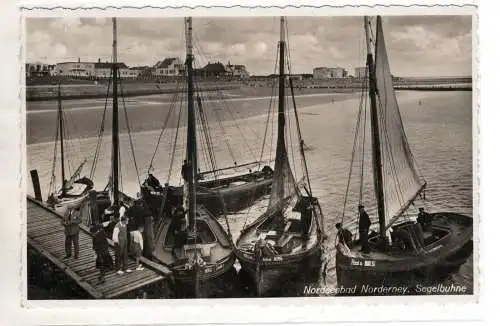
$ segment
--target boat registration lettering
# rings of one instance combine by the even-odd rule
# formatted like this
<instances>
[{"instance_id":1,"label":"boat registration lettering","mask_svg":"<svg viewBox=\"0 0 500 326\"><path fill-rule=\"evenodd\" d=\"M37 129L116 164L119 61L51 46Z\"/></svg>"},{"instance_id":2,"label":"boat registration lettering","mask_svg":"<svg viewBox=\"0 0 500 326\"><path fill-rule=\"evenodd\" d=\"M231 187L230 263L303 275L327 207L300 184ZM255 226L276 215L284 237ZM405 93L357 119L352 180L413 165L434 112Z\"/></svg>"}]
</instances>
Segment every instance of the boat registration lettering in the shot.
<instances>
[{"instance_id":1,"label":"boat registration lettering","mask_svg":"<svg viewBox=\"0 0 500 326\"><path fill-rule=\"evenodd\" d=\"M369 260L351 259L351 265L354 266L358 266L373 267L376 265L375 262L376 261Z\"/></svg>"},{"instance_id":2,"label":"boat registration lettering","mask_svg":"<svg viewBox=\"0 0 500 326\"><path fill-rule=\"evenodd\" d=\"M279 261L283 261L283 258L280 256L275 256L277 257L269 258L264 258L263 261L268 262L274 261L278 262Z\"/></svg>"}]
</instances>

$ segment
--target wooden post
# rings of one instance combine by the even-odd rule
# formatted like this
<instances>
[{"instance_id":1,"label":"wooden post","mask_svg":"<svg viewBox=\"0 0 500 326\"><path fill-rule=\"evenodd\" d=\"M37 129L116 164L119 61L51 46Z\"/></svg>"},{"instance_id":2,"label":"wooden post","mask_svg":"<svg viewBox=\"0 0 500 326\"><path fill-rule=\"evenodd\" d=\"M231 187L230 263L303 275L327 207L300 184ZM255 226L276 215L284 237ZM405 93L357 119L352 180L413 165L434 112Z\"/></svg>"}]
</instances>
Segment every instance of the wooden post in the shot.
<instances>
[{"instance_id":1,"label":"wooden post","mask_svg":"<svg viewBox=\"0 0 500 326\"><path fill-rule=\"evenodd\" d=\"M38 172L36 169L30 171L34 191L36 200L42 202L42 196L39 179Z\"/></svg>"}]
</instances>

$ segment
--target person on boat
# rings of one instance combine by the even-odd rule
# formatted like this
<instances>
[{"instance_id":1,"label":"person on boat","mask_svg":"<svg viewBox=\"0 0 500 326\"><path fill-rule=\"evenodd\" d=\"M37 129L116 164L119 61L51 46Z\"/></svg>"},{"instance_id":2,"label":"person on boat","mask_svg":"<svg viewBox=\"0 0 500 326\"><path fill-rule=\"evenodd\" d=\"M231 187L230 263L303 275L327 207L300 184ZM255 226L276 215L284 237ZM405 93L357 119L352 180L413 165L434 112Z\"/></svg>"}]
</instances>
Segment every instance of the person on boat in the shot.
<instances>
[{"instance_id":1,"label":"person on boat","mask_svg":"<svg viewBox=\"0 0 500 326\"><path fill-rule=\"evenodd\" d=\"M190 166L187 161L188 160L184 160L183 163L181 170L181 174L184 181L184 182L188 182L189 181L190 173Z\"/></svg>"},{"instance_id":2,"label":"person on boat","mask_svg":"<svg viewBox=\"0 0 500 326\"><path fill-rule=\"evenodd\" d=\"M371 221L369 216L365 210L363 205L359 205L358 207L359 213L359 226L358 224L360 240L362 245L362 251L365 253L369 253L370 251L368 240L369 229L371 225Z\"/></svg>"},{"instance_id":3,"label":"person on boat","mask_svg":"<svg viewBox=\"0 0 500 326\"><path fill-rule=\"evenodd\" d=\"M313 206L309 203L303 203L301 213L302 234L304 239L308 239L310 226L311 224L313 212Z\"/></svg>"},{"instance_id":4,"label":"person on boat","mask_svg":"<svg viewBox=\"0 0 500 326\"><path fill-rule=\"evenodd\" d=\"M149 173L147 178L144 183L144 184L150 191L155 192L162 191L162 187L159 181L153 174Z\"/></svg>"},{"instance_id":5,"label":"person on boat","mask_svg":"<svg viewBox=\"0 0 500 326\"><path fill-rule=\"evenodd\" d=\"M142 253L144 248L144 244L143 239L142 232L144 232L144 226L140 225L136 230L130 232L130 236L132 240L132 254L136 261L136 266L137 264L136 270L139 271L144 270L144 269L140 263L140 258L142 257Z\"/></svg>"},{"instance_id":6,"label":"person on boat","mask_svg":"<svg viewBox=\"0 0 500 326\"><path fill-rule=\"evenodd\" d=\"M353 235L352 234L349 230L342 228L342 224L337 222L335 226L338 231L337 236L339 238L339 242L343 243L345 245L350 248L351 248L352 244L352 239Z\"/></svg>"},{"instance_id":7,"label":"person on boat","mask_svg":"<svg viewBox=\"0 0 500 326\"><path fill-rule=\"evenodd\" d=\"M99 271L98 283L105 283L105 274L107 270L113 270L113 260L110 254L108 249L108 245L105 232L102 225L94 225L89 229L92 235L92 239L93 249L95 252L97 257L96 260L96 267Z\"/></svg>"},{"instance_id":8,"label":"person on boat","mask_svg":"<svg viewBox=\"0 0 500 326\"><path fill-rule=\"evenodd\" d=\"M127 221L127 217L124 215L116 225L113 232L112 240L114 244L115 252L115 265L118 276L126 272L132 272L128 267L128 242Z\"/></svg>"},{"instance_id":9,"label":"person on boat","mask_svg":"<svg viewBox=\"0 0 500 326\"><path fill-rule=\"evenodd\" d=\"M184 231L186 225L185 220L185 211L182 205L178 205L175 209L172 216L171 228L174 236L174 242L173 251L175 254L175 250L181 248L185 243L186 234L185 229ZM184 229L183 228L184 225Z\"/></svg>"},{"instance_id":10,"label":"person on boat","mask_svg":"<svg viewBox=\"0 0 500 326\"><path fill-rule=\"evenodd\" d=\"M65 235L65 244L66 258L71 258L72 246L74 250L74 258L77 259L79 254L79 238L80 224L82 221L80 211L80 207L79 206L67 210L64 216L62 223L64 227Z\"/></svg>"},{"instance_id":11,"label":"person on boat","mask_svg":"<svg viewBox=\"0 0 500 326\"><path fill-rule=\"evenodd\" d=\"M262 172L263 172L265 176L272 176L273 172L272 168L268 165L265 165L262 170Z\"/></svg>"},{"instance_id":12,"label":"person on boat","mask_svg":"<svg viewBox=\"0 0 500 326\"><path fill-rule=\"evenodd\" d=\"M421 224L424 231L426 231L430 225L432 221L432 216L426 212L425 211L423 207L421 207L420 206L419 211L417 218L417 222Z\"/></svg>"}]
</instances>

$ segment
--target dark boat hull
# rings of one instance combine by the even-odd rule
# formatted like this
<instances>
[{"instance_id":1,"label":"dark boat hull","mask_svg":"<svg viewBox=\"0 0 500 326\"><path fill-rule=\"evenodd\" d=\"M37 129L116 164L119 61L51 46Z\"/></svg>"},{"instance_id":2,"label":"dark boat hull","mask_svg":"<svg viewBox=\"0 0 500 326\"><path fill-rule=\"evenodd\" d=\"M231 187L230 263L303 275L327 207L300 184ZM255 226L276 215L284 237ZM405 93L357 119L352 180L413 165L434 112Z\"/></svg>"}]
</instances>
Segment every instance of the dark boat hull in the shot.
<instances>
[{"instance_id":1,"label":"dark boat hull","mask_svg":"<svg viewBox=\"0 0 500 326\"><path fill-rule=\"evenodd\" d=\"M352 289L347 293L361 295L378 295L415 294L415 289L426 284L432 284L444 278L459 268L471 256L473 247L472 236L472 218L463 215L451 213L439 213L434 215L445 216L450 224L468 224L459 235L452 235L448 241L443 241L429 249L425 253L406 256L391 260L378 259L370 254L365 254L353 258L347 255L338 246L336 257L336 266L337 284L339 288ZM370 292L369 288L382 288L401 287L409 288L405 293L388 293Z\"/></svg>"},{"instance_id":2,"label":"dark boat hull","mask_svg":"<svg viewBox=\"0 0 500 326\"><path fill-rule=\"evenodd\" d=\"M248 207L257 199L269 193L272 182L272 179L267 178L259 180L252 181L242 185L237 185L233 186L229 185L216 191L209 188L205 190L198 189L196 197L197 203L204 206L211 214L218 215L222 212L234 212ZM158 213L161 207L163 199L163 194L157 193L152 193L143 187L143 192L150 208L154 210ZM183 187L174 187L170 186L167 193L167 203L174 207L182 204L183 196Z\"/></svg>"},{"instance_id":3,"label":"dark boat hull","mask_svg":"<svg viewBox=\"0 0 500 326\"><path fill-rule=\"evenodd\" d=\"M235 274L234 265L236 257L232 255L222 262L217 263L215 266L201 267L198 272L199 282L199 292L198 296L204 298L225 297L225 292L232 290L227 288L232 284L234 284ZM194 291L195 285L196 274L195 270L181 271L171 268L173 275L174 289L177 293L177 297L192 297L196 295Z\"/></svg>"},{"instance_id":4,"label":"dark boat hull","mask_svg":"<svg viewBox=\"0 0 500 326\"><path fill-rule=\"evenodd\" d=\"M256 260L249 257L240 250L236 250L236 256L237 256L242 268L240 272L249 276L255 286L256 292L258 296L272 295L273 292L284 286L284 283L299 278L317 278L321 267L321 246L319 245L306 252L296 256L293 256L276 261L267 260L258 265Z\"/></svg>"}]
</instances>

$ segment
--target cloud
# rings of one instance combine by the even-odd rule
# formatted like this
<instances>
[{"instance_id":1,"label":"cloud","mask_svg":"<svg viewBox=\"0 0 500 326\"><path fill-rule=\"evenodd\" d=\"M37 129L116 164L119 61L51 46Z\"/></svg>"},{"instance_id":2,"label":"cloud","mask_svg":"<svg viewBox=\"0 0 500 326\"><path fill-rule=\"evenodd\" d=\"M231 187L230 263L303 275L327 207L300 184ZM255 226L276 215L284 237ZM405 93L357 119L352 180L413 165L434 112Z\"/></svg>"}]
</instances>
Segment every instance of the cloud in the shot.
<instances>
[{"instance_id":1,"label":"cloud","mask_svg":"<svg viewBox=\"0 0 500 326\"><path fill-rule=\"evenodd\" d=\"M420 75L451 75L472 74L472 16L392 16L383 18L385 36L393 74L401 76ZM251 74L268 74L274 72L279 34L279 17L242 17L222 18L194 17L193 22L196 62L199 67L210 61L231 62L235 64L245 64ZM289 17L287 21L287 33L293 72L311 72L315 66L343 66L352 73L354 67L363 65L365 60L365 44L362 17ZM59 18L28 18L26 25L26 45L27 61L60 62L80 59L84 61L110 60L112 39L111 18L63 17ZM131 65L151 65L168 56L185 57L184 18L119 18L118 23L118 38L119 60Z\"/></svg>"}]
</instances>

